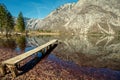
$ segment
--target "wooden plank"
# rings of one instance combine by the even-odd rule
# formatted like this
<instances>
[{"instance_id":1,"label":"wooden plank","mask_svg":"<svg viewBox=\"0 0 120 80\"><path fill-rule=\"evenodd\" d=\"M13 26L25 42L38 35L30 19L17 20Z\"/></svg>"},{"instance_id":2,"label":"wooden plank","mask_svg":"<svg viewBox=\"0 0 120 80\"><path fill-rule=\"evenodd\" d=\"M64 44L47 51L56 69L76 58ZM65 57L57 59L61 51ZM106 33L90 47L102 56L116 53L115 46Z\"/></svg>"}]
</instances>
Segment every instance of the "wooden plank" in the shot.
<instances>
[{"instance_id":1,"label":"wooden plank","mask_svg":"<svg viewBox=\"0 0 120 80\"><path fill-rule=\"evenodd\" d=\"M43 45L29 51L15 57L9 59L1 63L4 64L15 65L17 63L23 60L37 52L43 49L43 48L47 48L46 47L51 45L52 44L57 44L55 43L59 41L57 39L53 39L55 40L50 41Z\"/></svg>"}]
</instances>

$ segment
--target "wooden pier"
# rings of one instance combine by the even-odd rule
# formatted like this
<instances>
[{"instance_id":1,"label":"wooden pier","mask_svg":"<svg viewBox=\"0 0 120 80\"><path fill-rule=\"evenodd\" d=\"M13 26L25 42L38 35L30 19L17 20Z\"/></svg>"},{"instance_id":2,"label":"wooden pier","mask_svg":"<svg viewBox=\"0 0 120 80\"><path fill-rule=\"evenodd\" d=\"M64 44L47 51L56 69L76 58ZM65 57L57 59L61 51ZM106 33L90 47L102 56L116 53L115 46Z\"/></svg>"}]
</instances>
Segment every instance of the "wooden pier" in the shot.
<instances>
[{"instance_id":1,"label":"wooden pier","mask_svg":"<svg viewBox=\"0 0 120 80\"><path fill-rule=\"evenodd\" d=\"M5 75L7 71L5 70L8 69L9 69L13 76L14 77L16 77L18 75L18 71L17 68L19 67L19 63L25 59L33 55L39 54L37 53L40 52L45 53L45 52L56 44L58 44L58 40L57 39L53 39L55 40L52 40L48 42L47 43L40 46L36 48L22 54L9 59L2 62L0 68L1 74L4 75Z\"/></svg>"}]
</instances>

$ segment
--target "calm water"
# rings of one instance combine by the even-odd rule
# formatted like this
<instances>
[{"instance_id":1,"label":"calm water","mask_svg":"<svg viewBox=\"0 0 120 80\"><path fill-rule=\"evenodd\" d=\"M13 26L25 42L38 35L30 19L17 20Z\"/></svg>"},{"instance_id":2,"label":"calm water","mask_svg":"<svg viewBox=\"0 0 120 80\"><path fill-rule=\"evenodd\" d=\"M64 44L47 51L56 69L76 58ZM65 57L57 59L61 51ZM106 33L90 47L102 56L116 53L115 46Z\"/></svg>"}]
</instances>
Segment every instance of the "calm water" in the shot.
<instances>
[{"instance_id":1,"label":"calm water","mask_svg":"<svg viewBox=\"0 0 120 80\"><path fill-rule=\"evenodd\" d=\"M92 36L80 35L78 36L71 36L67 37L59 36L46 36L30 37L18 36L20 37L2 38L0 40L0 47L1 49L5 48L6 49L10 49L16 52L18 53L16 54L20 54L27 51L32 49L45 43L53 39L58 39L62 41L62 44L58 45L55 49L47 58L47 60L51 60L59 64L64 67L71 69L75 71L81 72L85 74L89 74L89 76L93 74L94 73L99 74L96 76L100 76L102 77L105 75L107 75L107 79L105 80L112 80L111 76L113 76L115 79L120 80L120 37L114 36Z\"/></svg>"}]
</instances>

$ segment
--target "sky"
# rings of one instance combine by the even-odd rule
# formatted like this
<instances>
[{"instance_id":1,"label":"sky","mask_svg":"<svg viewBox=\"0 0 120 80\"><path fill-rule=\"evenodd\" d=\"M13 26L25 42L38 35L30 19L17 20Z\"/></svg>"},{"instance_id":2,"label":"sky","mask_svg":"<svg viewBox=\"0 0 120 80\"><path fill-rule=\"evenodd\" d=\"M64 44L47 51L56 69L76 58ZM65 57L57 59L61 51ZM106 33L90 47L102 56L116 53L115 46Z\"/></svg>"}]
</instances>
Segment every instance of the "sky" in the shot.
<instances>
[{"instance_id":1,"label":"sky","mask_svg":"<svg viewBox=\"0 0 120 80\"><path fill-rule=\"evenodd\" d=\"M0 0L0 3L4 3L9 11L10 11L13 16L17 17L20 11L22 12L24 17L33 18L38 18L42 19L46 17L51 12L62 5L68 3L76 2L79 0Z\"/></svg>"}]
</instances>

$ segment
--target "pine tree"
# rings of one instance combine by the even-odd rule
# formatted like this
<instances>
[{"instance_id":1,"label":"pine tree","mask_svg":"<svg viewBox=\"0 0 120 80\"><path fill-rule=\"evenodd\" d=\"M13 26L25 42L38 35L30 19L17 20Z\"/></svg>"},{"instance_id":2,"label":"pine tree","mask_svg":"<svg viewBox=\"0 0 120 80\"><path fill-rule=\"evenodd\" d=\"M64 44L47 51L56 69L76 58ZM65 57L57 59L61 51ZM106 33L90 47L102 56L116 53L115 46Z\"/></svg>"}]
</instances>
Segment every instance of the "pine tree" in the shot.
<instances>
[{"instance_id":1,"label":"pine tree","mask_svg":"<svg viewBox=\"0 0 120 80\"><path fill-rule=\"evenodd\" d=\"M9 32L13 31L14 27L14 20L10 12L8 12L7 15L7 24L8 22L7 27L7 31Z\"/></svg>"},{"instance_id":2,"label":"pine tree","mask_svg":"<svg viewBox=\"0 0 120 80\"><path fill-rule=\"evenodd\" d=\"M11 31L14 29L14 20L10 12L9 12L4 4L0 4L0 31L3 32L3 30L6 34L6 35Z\"/></svg>"},{"instance_id":3,"label":"pine tree","mask_svg":"<svg viewBox=\"0 0 120 80\"><path fill-rule=\"evenodd\" d=\"M4 28L6 23L5 22L7 21L5 20L7 16L7 12L6 8L4 4L0 4L0 30L3 31L3 27Z\"/></svg>"},{"instance_id":4,"label":"pine tree","mask_svg":"<svg viewBox=\"0 0 120 80\"><path fill-rule=\"evenodd\" d=\"M24 32L25 30L25 26L24 19L21 11L18 16L17 21L15 28L16 31L19 32Z\"/></svg>"}]
</instances>

